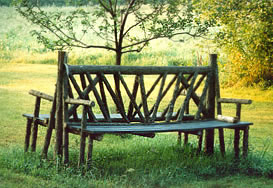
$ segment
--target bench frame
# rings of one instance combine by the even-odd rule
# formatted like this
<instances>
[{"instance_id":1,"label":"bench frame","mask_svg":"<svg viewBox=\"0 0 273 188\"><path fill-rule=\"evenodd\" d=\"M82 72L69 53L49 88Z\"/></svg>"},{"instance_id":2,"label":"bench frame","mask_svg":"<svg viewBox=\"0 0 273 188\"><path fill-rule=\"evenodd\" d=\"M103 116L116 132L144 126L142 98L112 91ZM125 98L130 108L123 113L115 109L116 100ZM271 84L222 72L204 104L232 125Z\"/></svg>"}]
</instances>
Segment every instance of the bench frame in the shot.
<instances>
[{"instance_id":1,"label":"bench frame","mask_svg":"<svg viewBox=\"0 0 273 188\"><path fill-rule=\"evenodd\" d=\"M223 156L225 152L224 133L223 128L235 129L234 144L235 157L239 157L239 149L240 131L243 131L243 156L247 156L248 150L248 142L249 126L252 122L241 122L241 104L251 104L252 100L238 99L228 99L220 98L220 94L217 61L217 54L210 54L210 65L201 67L137 67L115 66L69 66L67 63L67 52L59 52L58 61L58 74L55 95L51 96L41 92L32 90L28 93L36 97L35 108L33 114L24 114L27 120L25 143L25 151L28 151L30 140L32 136L31 151L35 151L38 129L38 125L46 126L47 130L42 153L45 158L47 154L53 129L55 129L56 136L55 151L55 157L63 158L65 163L69 163L69 133L77 134L81 135L79 162L79 166L83 165L85 161L85 156L86 138L88 138L87 167L90 167L92 160L93 140L101 140L103 134L110 133L129 133L153 138L156 132L178 132L178 143L181 144L181 133L185 133L184 144L188 143L188 134L193 134L199 136L199 144L198 153L202 148L203 133L205 130L205 152L211 155L214 151L214 133L215 129L219 130L220 149ZM146 93L143 77L144 74L158 74L160 75L152 87L154 87L161 81L160 91L153 107L149 112L147 104L147 99L151 90ZM176 81L172 99L163 113L159 117L157 109L162 98L164 84L166 76L171 73L176 75L173 84ZM236 118L222 116L221 103L232 103L236 104ZM119 111L119 115L110 115L103 86L107 88ZM122 76L123 73L135 75L138 82L135 81L134 90L130 92ZM124 106L120 92L120 85L124 86L130 100L129 112L125 114ZM49 115L41 115L40 110L41 98L52 102L52 107ZM183 95L183 89L185 97L184 102L176 115L173 111L174 104L179 95ZM188 116L189 112L189 100L192 100L196 103L198 109L194 117ZM111 87L104 74L114 75L115 81L115 92ZM195 92L205 77L207 78L201 96L198 96ZM142 100L142 104L136 104L135 98L138 86L141 92ZM99 105L102 114L99 119L93 112L92 109L95 105ZM89 97L89 93L92 89L96 98L96 102L91 101ZM73 75L80 75L82 91ZM95 82L100 84L101 95L99 96L95 88ZM71 89L71 82L74 87L79 97L75 98ZM82 105L82 114L80 118L77 113L77 108ZM97 74L96 81L91 78L90 74ZM197 84L196 82L198 74L202 75ZM215 118L215 107L217 107L217 117ZM182 75L191 74L187 79ZM143 107L143 113L139 110ZM89 82L88 86L85 76Z\"/></svg>"}]
</instances>

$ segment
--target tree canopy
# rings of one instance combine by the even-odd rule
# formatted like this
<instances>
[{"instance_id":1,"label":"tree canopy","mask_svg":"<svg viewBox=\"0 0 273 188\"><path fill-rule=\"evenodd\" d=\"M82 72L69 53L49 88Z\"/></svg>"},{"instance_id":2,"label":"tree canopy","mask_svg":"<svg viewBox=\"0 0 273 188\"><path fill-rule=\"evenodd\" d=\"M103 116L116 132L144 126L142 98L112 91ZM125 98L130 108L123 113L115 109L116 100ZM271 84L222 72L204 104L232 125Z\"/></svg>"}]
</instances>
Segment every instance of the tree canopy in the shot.
<instances>
[{"instance_id":1,"label":"tree canopy","mask_svg":"<svg viewBox=\"0 0 273 188\"><path fill-rule=\"evenodd\" d=\"M76 7L67 14L57 10L53 12L47 12L34 1L21 0L17 0L17 10L21 15L34 24L38 25L40 28L32 32L42 44L51 49L62 49L74 47L87 48L99 48L112 51L116 54L116 65L120 65L122 54L130 52L139 52L153 40L161 38L171 38L177 35L189 35L193 37L199 37L205 35L210 27L214 25L213 19L201 19L200 15L200 11L196 11L194 4L191 0L172 0L168 1L164 0L97 0L95 5L88 5L84 7ZM88 40L87 35L96 36L100 39L100 43Z\"/></svg>"},{"instance_id":2,"label":"tree canopy","mask_svg":"<svg viewBox=\"0 0 273 188\"><path fill-rule=\"evenodd\" d=\"M220 24L219 31L215 38L216 43L227 52L230 62L231 72L229 80L231 84L236 83L241 79L246 85L260 84L266 87L273 85L273 26L272 22L273 14L273 2L269 0L228 0L230 1L222 0L201 0L199 6L202 10L206 12L206 16L216 20Z\"/></svg>"}]
</instances>

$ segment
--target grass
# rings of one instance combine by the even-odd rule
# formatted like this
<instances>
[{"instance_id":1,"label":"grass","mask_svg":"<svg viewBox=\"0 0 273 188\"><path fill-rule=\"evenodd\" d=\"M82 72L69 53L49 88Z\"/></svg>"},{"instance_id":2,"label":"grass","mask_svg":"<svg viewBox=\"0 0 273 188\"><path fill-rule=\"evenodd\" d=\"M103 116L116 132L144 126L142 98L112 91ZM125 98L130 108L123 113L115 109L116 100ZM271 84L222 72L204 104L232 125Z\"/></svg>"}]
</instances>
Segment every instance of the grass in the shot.
<instances>
[{"instance_id":1,"label":"grass","mask_svg":"<svg viewBox=\"0 0 273 188\"><path fill-rule=\"evenodd\" d=\"M47 161L41 160L39 154L42 146L45 129L40 127L38 138L38 152L24 154L23 150L25 126L25 120L20 114L33 111L34 98L28 95L28 90L35 89L53 94L56 71L56 65L26 64L12 64L5 64L0 67L0 109L1 127L0 148L0 187L12 187L18 183L25 187L144 187L222 187L266 187L270 187L273 183L272 177L273 169L272 163L273 153L272 138L273 134L272 127L273 123L272 110L272 90L263 91L257 88L231 89L222 89L222 97L228 97L249 98L255 101L252 105L243 106L242 120L253 121L254 125L250 130L250 153L247 160L237 161L233 159L232 144L232 132L226 130L227 156L224 160L220 155L218 149L213 157L209 157L202 155L196 157L195 152L197 145L197 140L194 136L190 137L190 144L186 147L177 147L176 142L176 135L172 133L160 134L153 139L132 136L127 138L122 138L112 135L107 135L102 142L95 142L93 168L83 176L77 166L79 136L72 135L70 151L72 162L69 167L62 167L58 170L54 161ZM224 106L224 114L231 115L235 113L235 105ZM53 151L53 145L50 147L50 159L52 159ZM48 103L43 103L43 107L49 107ZM250 186L249 182L254 182Z\"/></svg>"},{"instance_id":2,"label":"grass","mask_svg":"<svg viewBox=\"0 0 273 188\"><path fill-rule=\"evenodd\" d=\"M45 129L40 127L38 138L38 153L24 153L23 150L26 120L22 117L22 113L33 113L34 98L28 94L29 89L34 89L53 94L56 80L56 73L57 53L48 51L37 43L29 33L34 27L18 16L13 8L0 7L0 25L5 26L0 28L0 134L0 188L21 186L22 187L273 187L273 168L272 164L273 152L272 140L273 136L273 112L272 108L273 102L273 89L263 90L259 88L222 88L221 97L248 98L254 100L253 104L242 106L242 120L254 122L250 130L250 154L246 160L237 161L233 159L232 144L232 132L228 130L224 133L227 146L227 156L223 159L216 147L216 154L210 157L204 155L196 156L197 139L193 136L190 137L190 144L186 147L177 147L176 142L176 135L173 133L159 134L153 139L132 136L124 138L107 134L102 142L95 142L94 149L94 159L93 168L83 176L81 172L77 167L77 160L79 148L79 136L71 135L70 152L72 163L68 166L61 166L57 170L55 161L52 160L54 143L50 146L49 161L41 160L39 154L42 147ZM185 43L180 43L162 40L152 43L153 48L149 47L139 54L128 54L122 57L124 65L160 65L164 66L181 65L193 65L205 63L207 56L202 55L215 52L214 48L202 42L203 49L199 48L200 40L190 40ZM113 54L92 49L83 51L79 50L69 52L69 64L112 64L114 58ZM224 115L235 115L235 105L224 105ZM50 103L43 102L43 113L48 113ZM225 57L219 57L219 63L223 62ZM226 75L220 75L223 80ZM215 143L218 147L218 138ZM202 57L203 61L198 60Z\"/></svg>"}]
</instances>

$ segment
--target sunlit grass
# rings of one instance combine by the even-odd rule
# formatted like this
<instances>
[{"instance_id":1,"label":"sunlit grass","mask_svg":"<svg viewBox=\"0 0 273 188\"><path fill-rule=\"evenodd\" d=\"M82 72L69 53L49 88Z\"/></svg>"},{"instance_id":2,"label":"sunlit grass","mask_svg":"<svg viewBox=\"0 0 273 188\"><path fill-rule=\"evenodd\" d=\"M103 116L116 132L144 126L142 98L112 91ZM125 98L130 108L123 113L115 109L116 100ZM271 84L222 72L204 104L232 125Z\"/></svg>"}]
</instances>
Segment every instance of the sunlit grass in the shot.
<instances>
[{"instance_id":1,"label":"sunlit grass","mask_svg":"<svg viewBox=\"0 0 273 188\"><path fill-rule=\"evenodd\" d=\"M70 143L71 165L60 172L57 171L55 163L41 160L39 155L44 139L46 128L39 128L38 141L38 152L34 154L23 154L26 119L22 117L22 113L33 113L35 98L27 93L32 88L53 95L55 87L57 70L57 53L48 51L41 46L30 36L29 31L32 27L18 16L13 8L0 7L0 23L6 27L0 27L0 130L0 187L12 187L16 186L29 187L170 187L219 187L224 186L229 187L233 186L242 187L270 187L273 183L269 178L272 170L273 146L273 90L262 90L258 88L221 88L221 97L246 98L255 101L250 105L242 105L242 120L254 122L250 129L250 153L249 160L238 164L232 157L233 140L233 133L230 129L225 131L225 137L228 154L227 160L219 156L218 139L216 139L216 153L213 159L205 156L197 157L194 154L197 144L196 136L190 136L190 145L185 148L177 147L176 142L177 137L175 133L158 134L154 139L145 138L134 136L122 139L117 136L107 135L102 142L95 142L94 149L94 162L93 169L84 177L76 167L79 148L79 136L70 135ZM195 46L198 41L182 43L173 42L166 40L158 40L140 54L127 54L123 56L123 65L160 65L164 66L181 65L198 65L199 49ZM78 49L69 53L69 64L85 64L108 65L113 64L115 58L113 53L93 49L85 50ZM235 105L223 105L223 114L235 116ZM42 113L49 113L51 103L42 102ZM207 54L215 52L209 47L205 50L206 56L202 55L204 64L208 58ZM54 138L50 148L50 159L53 159ZM144 78L148 86L153 78ZM132 87L133 79L127 84Z\"/></svg>"},{"instance_id":2,"label":"sunlit grass","mask_svg":"<svg viewBox=\"0 0 273 188\"><path fill-rule=\"evenodd\" d=\"M270 175L270 167L267 163L272 160L273 152L272 139L273 135L272 126L272 106L273 102L266 98L262 101L263 90L253 89L244 88L246 94L248 90L256 93L248 96L255 102L253 104L243 106L242 111L242 120L255 122L250 131L250 164L243 164L239 169L232 161L233 135L230 130L225 131L227 150L231 158L226 160L220 159L212 159L205 157L197 158L190 156L197 146L197 140L195 136L190 136L190 144L188 149L177 147L176 142L177 137L175 133L159 134L153 139L139 137L135 136L123 139L119 137L111 135L105 136L104 140L100 142L95 142L94 149L94 168L86 178L80 176L80 172L74 167L77 166L79 146L79 136L71 135L70 140L71 168L68 168L58 175L53 163L40 161L39 155L44 139L46 128L39 127L38 144L38 151L35 160L28 156L23 156L23 150L26 120L22 117L22 113L33 113L35 98L28 94L29 89L36 89L53 95L56 79L56 65L22 64L6 64L0 68L0 120L1 135L0 140L0 147L2 162L1 166L6 167L0 171L8 171L7 173L19 178L25 177L19 173L28 173L27 177L23 184L27 185L32 181L36 181L36 177L42 179L40 184L46 183L45 179L50 179L52 186L60 184L60 187L65 187L69 184L76 185L76 182L82 182L82 186L101 186L128 187L136 185L141 186L164 186L171 185L175 186L186 185L192 185L192 181L202 180L194 182L201 185L208 182L203 179L209 178L212 185L214 185L210 177L218 179L231 174L233 170L240 172L244 176L253 173L260 176L264 173L266 177ZM230 89L226 89L222 88L222 97L232 97L247 98L242 95L232 93ZM223 107L225 115L235 115L235 105L226 105ZM49 103L44 102L42 105L43 113L49 113L50 107ZM50 158L52 159L54 144L54 138L50 148ZM269 183L269 179L258 179L257 185L261 184L262 182ZM15 180L10 177L5 178L11 181L4 181L7 185ZM215 157L219 156L219 149L217 146ZM218 146L218 139L216 139L216 145ZM267 93L273 93L271 89ZM26 159L32 161L27 163ZM14 148L18 148L15 153ZM247 172L249 167L251 172ZM19 175L13 173L17 171ZM256 169L255 165L260 167ZM255 101L258 95L257 102Z\"/></svg>"}]
</instances>

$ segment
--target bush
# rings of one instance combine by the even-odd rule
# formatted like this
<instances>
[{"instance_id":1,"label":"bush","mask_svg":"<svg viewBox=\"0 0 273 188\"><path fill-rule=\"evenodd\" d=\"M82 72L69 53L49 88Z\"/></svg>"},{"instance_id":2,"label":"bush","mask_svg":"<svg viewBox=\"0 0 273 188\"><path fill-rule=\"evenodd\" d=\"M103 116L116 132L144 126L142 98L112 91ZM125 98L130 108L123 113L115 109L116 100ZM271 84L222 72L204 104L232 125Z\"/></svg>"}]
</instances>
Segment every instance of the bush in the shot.
<instances>
[{"instance_id":1,"label":"bush","mask_svg":"<svg viewBox=\"0 0 273 188\"><path fill-rule=\"evenodd\" d=\"M243 1L233 0L228 1L222 0L217 1L207 0L201 1L203 9L207 10L206 15L215 19L220 24L219 31L215 39L216 43L228 54L229 62L228 64L231 71L229 82L230 84L234 84L240 82L246 85L251 85L258 84L267 87L273 85L272 76L273 78L273 40L272 42L273 34L272 16L273 14L273 5L272 1L264 0L241 0Z\"/></svg>"},{"instance_id":2,"label":"bush","mask_svg":"<svg viewBox=\"0 0 273 188\"><path fill-rule=\"evenodd\" d=\"M11 0L0 0L0 6L10 6L11 2L13 1Z\"/></svg>"}]
</instances>

